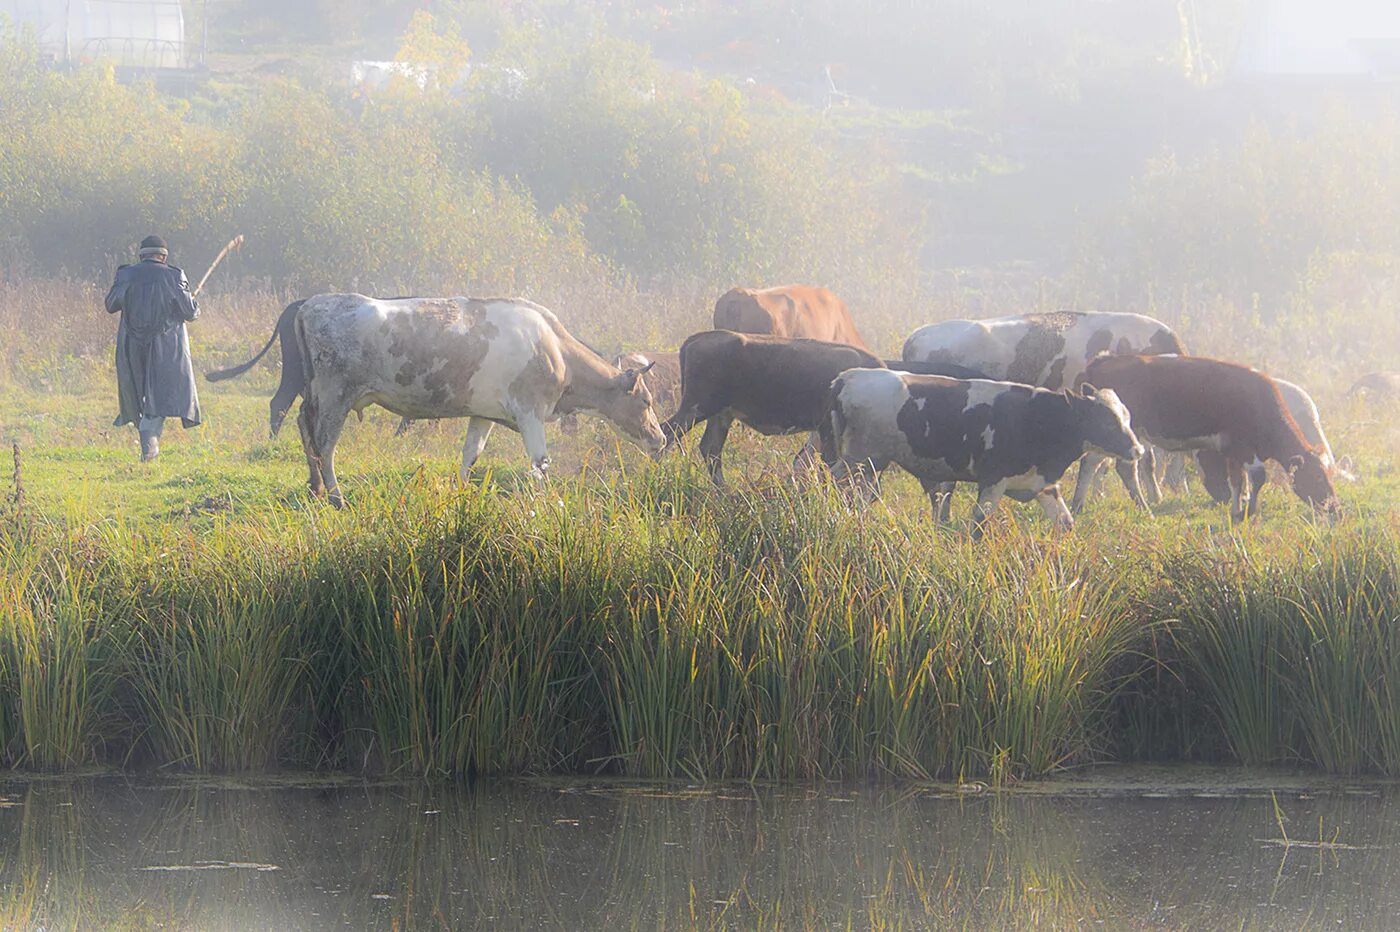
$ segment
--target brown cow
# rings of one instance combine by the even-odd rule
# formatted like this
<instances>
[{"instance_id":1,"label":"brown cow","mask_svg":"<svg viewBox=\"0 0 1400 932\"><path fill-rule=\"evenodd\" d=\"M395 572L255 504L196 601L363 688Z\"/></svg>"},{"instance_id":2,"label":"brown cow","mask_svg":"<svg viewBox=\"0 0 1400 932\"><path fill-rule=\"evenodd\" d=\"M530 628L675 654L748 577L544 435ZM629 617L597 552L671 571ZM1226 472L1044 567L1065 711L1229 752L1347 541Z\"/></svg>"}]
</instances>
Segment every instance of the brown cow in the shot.
<instances>
[{"instance_id":1,"label":"brown cow","mask_svg":"<svg viewBox=\"0 0 1400 932\"><path fill-rule=\"evenodd\" d=\"M857 331L844 302L827 288L802 285L791 285L764 289L733 288L716 301L714 316L714 329L791 338L800 338L847 344L865 350L869 349Z\"/></svg>"},{"instance_id":2,"label":"brown cow","mask_svg":"<svg viewBox=\"0 0 1400 932\"><path fill-rule=\"evenodd\" d=\"M823 417L829 386L842 371L851 368L882 368L883 362L864 349L832 342L735 333L721 329L691 335L679 349L682 395L677 413L662 425L670 449L699 421L707 422L699 448L717 485L723 482L721 456L732 422L737 419L765 436L816 431Z\"/></svg>"},{"instance_id":3,"label":"brown cow","mask_svg":"<svg viewBox=\"0 0 1400 932\"><path fill-rule=\"evenodd\" d=\"M1241 520L1257 511L1257 502L1252 501L1246 471L1251 464L1273 459L1286 469L1295 494L1315 508L1333 514L1339 509L1336 493L1318 450L1305 440L1271 377L1245 366L1204 357L1103 355L1089 363L1085 379L1096 386L1114 390L1131 413L1132 430L1142 439L1172 451L1215 450L1224 456L1234 519ZM1147 509L1134 468L1120 463L1118 471L1135 503Z\"/></svg>"}]
</instances>

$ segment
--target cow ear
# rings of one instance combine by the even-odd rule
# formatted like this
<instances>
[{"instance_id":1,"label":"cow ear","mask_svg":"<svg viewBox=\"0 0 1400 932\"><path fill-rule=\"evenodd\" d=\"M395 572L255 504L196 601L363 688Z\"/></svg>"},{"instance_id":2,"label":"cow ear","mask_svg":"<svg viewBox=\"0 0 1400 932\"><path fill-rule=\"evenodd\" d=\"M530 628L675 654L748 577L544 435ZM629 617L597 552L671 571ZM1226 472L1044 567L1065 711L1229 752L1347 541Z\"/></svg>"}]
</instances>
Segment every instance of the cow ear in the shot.
<instances>
[{"instance_id":1,"label":"cow ear","mask_svg":"<svg viewBox=\"0 0 1400 932\"><path fill-rule=\"evenodd\" d=\"M645 367L641 369L639 374L644 374L652 370L656 364L655 360L651 360Z\"/></svg>"},{"instance_id":2,"label":"cow ear","mask_svg":"<svg viewBox=\"0 0 1400 932\"><path fill-rule=\"evenodd\" d=\"M1096 399L1098 393L1096 387L1089 383L1087 381L1081 385L1080 390L1084 397L1091 400Z\"/></svg>"},{"instance_id":3,"label":"cow ear","mask_svg":"<svg viewBox=\"0 0 1400 932\"><path fill-rule=\"evenodd\" d=\"M1304 456L1298 455L1289 458L1286 466L1287 474L1291 477L1305 464Z\"/></svg>"}]
</instances>

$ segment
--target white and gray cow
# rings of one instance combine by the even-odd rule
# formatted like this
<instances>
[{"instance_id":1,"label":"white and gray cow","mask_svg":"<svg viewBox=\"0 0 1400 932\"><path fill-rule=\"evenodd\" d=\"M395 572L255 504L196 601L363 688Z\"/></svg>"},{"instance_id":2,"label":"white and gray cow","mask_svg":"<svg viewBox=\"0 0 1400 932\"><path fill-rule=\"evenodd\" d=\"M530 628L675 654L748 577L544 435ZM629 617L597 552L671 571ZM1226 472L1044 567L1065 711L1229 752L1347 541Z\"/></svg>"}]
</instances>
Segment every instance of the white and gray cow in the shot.
<instances>
[{"instance_id":1,"label":"white and gray cow","mask_svg":"<svg viewBox=\"0 0 1400 932\"><path fill-rule=\"evenodd\" d=\"M596 414L612 422L621 434L654 454L665 445L640 369L619 370L570 335L551 311L525 300L456 297L377 300L359 294L325 294L307 300L296 314L295 330L307 381L298 420L309 467L312 494L328 491L333 504L343 504L334 468L334 451L348 413L376 404L410 420L470 417L460 467L464 479L483 449L493 425L502 424L520 433L536 474L542 476L548 464L544 423L574 411Z\"/></svg>"},{"instance_id":2,"label":"white and gray cow","mask_svg":"<svg viewBox=\"0 0 1400 932\"><path fill-rule=\"evenodd\" d=\"M1058 483L1066 470L1092 448L1128 462L1138 459L1144 451L1130 427L1128 411L1113 392L1085 385L1082 392L1067 390L1054 391L1011 382L957 379L903 373L886 369L849 369L834 379L827 399L828 412L820 427L823 458L838 481L851 477L868 500L878 493L878 475L893 462L914 475L930 497L936 519L947 520L947 485L959 481L976 482L979 496L973 512L975 537L1004 494L1025 502L1036 498L1057 527L1072 528L1073 519L1060 496Z\"/></svg>"},{"instance_id":3,"label":"white and gray cow","mask_svg":"<svg viewBox=\"0 0 1400 932\"><path fill-rule=\"evenodd\" d=\"M1154 355L1186 352L1173 329L1155 318L1134 313L1057 311L975 320L954 319L920 327L907 338L903 348L903 359L914 362L955 364L976 370L990 377L1054 390L1079 388L1088 362L1101 353ZM1105 457L1091 450L1081 464L1072 509L1077 512ZM1156 454L1150 449L1138 462L1140 480L1153 504L1163 495L1156 476ZM1173 473L1181 473L1180 457L1174 457Z\"/></svg>"}]
</instances>

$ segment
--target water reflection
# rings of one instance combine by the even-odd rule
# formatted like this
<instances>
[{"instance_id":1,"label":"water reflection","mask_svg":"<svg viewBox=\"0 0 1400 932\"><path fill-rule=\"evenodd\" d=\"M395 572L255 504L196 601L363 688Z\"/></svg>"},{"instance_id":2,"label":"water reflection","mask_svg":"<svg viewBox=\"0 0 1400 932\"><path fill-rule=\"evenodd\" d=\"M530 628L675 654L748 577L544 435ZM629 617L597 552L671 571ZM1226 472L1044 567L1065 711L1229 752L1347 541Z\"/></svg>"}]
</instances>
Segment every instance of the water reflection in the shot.
<instances>
[{"instance_id":1,"label":"water reflection","mask_svg":"<svg viewBox=\"0 0 1400 932\"><path fill-rule=\"evenodd\" d=\"M1280 794L1283 828L1268 794L1248 798L958 797L895 789L684 789L622 785L564 786L509 784L466 790L387 786L223 786L100 780L0 784L0 928L174 925L181 928L508 927L610 928L913 927L969 928L1107 926L1395 928L1400 915L1400 793Z\"/></svg>"}]
</instances>

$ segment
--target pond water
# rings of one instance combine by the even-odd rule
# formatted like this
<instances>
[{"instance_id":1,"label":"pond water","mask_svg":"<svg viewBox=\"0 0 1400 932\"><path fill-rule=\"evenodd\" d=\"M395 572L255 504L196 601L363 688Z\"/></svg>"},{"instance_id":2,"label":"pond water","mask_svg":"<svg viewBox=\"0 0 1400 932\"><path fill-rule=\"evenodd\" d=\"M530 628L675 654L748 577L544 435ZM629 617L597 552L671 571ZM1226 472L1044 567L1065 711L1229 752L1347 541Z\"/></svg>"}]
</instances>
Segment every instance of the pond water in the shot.
<instances>
[{"instance_id":1,"label":"pond water","mask_svg":"<svg viewBox=\"0 0 1400 932\"><path fill-rule=\"evenodd\" d=\"M497 783L455 788L349 783L147 781L109 778L0 781L0 928L149 927L220 929L414 928L1007 928L1400 928L1400 789L1374 785L1319 789L1289 784L1274 796L1255 785L1182 788L1051 785L1034 793L997 794L924 787L689 787L627 783Z\"/></svg>"}]
</instances>

